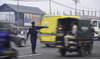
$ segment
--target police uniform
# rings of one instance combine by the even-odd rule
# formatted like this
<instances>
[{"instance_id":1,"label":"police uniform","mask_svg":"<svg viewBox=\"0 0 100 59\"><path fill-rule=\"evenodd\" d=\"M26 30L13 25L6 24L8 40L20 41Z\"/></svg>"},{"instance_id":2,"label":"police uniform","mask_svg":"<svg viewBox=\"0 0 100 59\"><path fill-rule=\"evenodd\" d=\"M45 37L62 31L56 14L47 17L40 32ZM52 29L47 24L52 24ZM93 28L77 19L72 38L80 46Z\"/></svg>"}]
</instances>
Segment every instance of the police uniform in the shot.
<instances>
[{"instance_id":1,"label":"police uniform","mask_svg":"<svg viewBox=\"0 0 100 59\"><path fill-rule=\"evenodd\" d=\"M32 54L37 54L35 52L37 39L37 33L39 32L35 31L42 28L46 28L44 27L34 26L34 24L36 23L32 22L32 28L29 28L29 30L27 34L27 39L30 33L30 36L31 46L32 50Z\"/></svg>"}]
</instances>

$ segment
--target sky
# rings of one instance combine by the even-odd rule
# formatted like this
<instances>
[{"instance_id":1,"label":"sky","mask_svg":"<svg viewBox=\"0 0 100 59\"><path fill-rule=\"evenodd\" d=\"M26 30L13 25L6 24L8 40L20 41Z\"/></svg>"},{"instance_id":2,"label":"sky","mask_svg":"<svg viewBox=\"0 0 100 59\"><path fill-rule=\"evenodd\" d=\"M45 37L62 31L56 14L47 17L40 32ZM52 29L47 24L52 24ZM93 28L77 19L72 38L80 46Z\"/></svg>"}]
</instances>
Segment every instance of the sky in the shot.
<instances>
[{"instance_id":1,"label":"sky","mask_svg":"<svg viewBox=\"0 0 100 59\"><path fill-rule=\"evenodd\" d=\"M100 7L99 9L100 4L100 0L80 0L78 3L78 4L77 8L83 10L84 9L85 10L96 11L100 11ZM28 2L30 1L29 0L25 1L21 1L20 0L19 5L29 6L33 7L37 7L46 12L47 13L49 13L49 8L50 10L49 5L49 1L48 0L42 1L43 0L37 1L39 0L35 1L37 0L33 1ZM55 12L59 11L60 12L65 12L63 11L68 12L69 12L69 11L74 9L67 8L57 4L53 2L51 2L51 9L52 13ZM67 6L70 7L74 8L75 6L75 4L73 0L52 0L62 4ZM0 0L0 5L5 4L3 3L13 4L17 5L17 1L7 0Z\"/></svg>"}]
</instances>

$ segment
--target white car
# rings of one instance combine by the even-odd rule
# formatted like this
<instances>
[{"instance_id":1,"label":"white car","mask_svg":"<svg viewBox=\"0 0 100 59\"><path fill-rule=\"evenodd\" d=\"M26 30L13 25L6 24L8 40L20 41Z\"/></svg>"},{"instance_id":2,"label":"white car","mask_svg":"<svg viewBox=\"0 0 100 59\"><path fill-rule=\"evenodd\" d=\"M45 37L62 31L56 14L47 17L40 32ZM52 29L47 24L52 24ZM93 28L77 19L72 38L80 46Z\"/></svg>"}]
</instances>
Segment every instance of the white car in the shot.
<instances>
[{"instance_id":1,"label":"white car","mask_svg":"<svg viewBox=\"0 0 100 59\"><path fill-rule=\"evenodd\" d=\"M93 25L94 29L96 33L94 33L94 39L96 39L100 40L100 20L95 20L97 19L91 21Z\"/></svg>"},{"instance_id":2,"label":"white car","mask_svg":"<svg viewBox=\"0 0 100 59\"><path fill-rule=\"evenodd\" d=\"M26 37L22 35L18 35L20 34L16 35L10 35L11 39L11 41L15 43L15 45L19 47L23 47L26 46Z\"/></svg>"}]
</instances>

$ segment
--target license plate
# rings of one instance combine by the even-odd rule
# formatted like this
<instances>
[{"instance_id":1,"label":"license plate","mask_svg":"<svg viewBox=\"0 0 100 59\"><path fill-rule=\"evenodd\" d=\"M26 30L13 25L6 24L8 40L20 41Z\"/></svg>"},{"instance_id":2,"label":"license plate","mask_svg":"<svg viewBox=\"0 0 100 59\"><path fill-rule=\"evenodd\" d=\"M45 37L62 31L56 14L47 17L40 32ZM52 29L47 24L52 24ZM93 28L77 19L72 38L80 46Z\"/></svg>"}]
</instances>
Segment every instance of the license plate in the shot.
<instances>
[{"instance_id":1,"label":"license plate","mask_svg":"<svg viewBox=\"0 0 100 59\"><path fill-rule=\"evenodd\" d=\"M77 48L74 46L70 46L70 48Z\"/></svg>"}]
</instances>

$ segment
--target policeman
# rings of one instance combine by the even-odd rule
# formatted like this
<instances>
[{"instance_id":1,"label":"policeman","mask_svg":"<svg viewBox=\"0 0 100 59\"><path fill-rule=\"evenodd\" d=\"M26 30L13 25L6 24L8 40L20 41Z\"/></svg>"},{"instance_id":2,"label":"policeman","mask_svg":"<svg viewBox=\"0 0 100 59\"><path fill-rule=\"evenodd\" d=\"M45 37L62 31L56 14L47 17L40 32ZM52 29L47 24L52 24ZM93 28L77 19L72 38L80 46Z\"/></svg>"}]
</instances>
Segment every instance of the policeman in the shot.
<instances>
[{"instance_id":1,"label":"policeman","mask_svg":"<svg viewBox=\"0 0 100 59\"><path fill-rule=\"evenodd\" d=\"M29 30L27 34L27 39L30 33L30 36L31 34L30 38L32 51L32 54L36 54L35 50L36 48L37 35L37 30L42 28L46 28L47 27L43 27L35 26L35 22L30 23L32 24L32 28L29 28Z\"/></svg>"}]
</instances>

